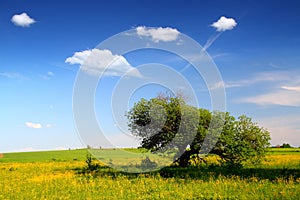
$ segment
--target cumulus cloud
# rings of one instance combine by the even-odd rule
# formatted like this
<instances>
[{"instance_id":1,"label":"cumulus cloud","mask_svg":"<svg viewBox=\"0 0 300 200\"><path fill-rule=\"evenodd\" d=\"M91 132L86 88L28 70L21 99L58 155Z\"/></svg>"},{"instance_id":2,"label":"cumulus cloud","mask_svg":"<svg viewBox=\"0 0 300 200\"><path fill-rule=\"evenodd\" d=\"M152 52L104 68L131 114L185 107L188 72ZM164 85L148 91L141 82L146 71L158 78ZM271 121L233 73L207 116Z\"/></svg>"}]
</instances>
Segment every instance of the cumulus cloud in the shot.
<instances>
[{"instance_id":1,"label":"cumulus cloud","mask_svg":"<svg viewBox=\"0 0 300 200\"><path fill-rule=\"evenodd\" d=\"M137 69L131 66L128 62L123 56L119 55L115 55L109 50L105 50L94 49L90 50L86 50L79 52L75 52L73 56L69 57L64 61L67 63L73 64L77 64L81 65L81 69L87 73L91 75L99 75L100 73L104 73L104 75L111 76L121 76L126 74L127 72L127 75L132 76L141 77L141 75Z\"/></svg>"},{"instance_id":2,"label":"cumulus cloud","mask_svg":"<svg viewBox=\"0 0 300 200\"><path fill-rule=\"evenodd\" d=\"M17 26L25 27L29 27L32 24L36 22L35 20L27 15L27 13L23 12L25 13L20 14L16 14L11 18L11 22L15 24Z\"/></svg>"},{"instance_id":3,"label":"cumulus cloud","mask_svg":"<svg viewBox=\"0 0 300 200\"><path fill-rule=\"evenodd\" d=\"M157 43L158 42L162 41L164 42L168 42L177 40L178 36L181 33L176 29L168 27L164 28L163 27L153 28L148 28L144 26L140 26L136 28L137 35L142 36L151 37L152 40Z\"/></svg>"},{"instance_id":4,"label":"cumulus cloud","mask_svg":"<svg viewBox=\"0 0 300 200\"><path fill-rule=\"evenodd\" d=\"M214 34L208 39L203 48L203 50L205 50L206 51L215 41L224 31L231 30L237 25L236 21L232 18L227 18L223 16L217 21L210 25L218 30L215 31L219 32L218 34Z\"/></svg>"},{"instance_id":5,"label":"cumulus cloud","mask_svg":"<svg viewBox=\"0 0 300 200\"><path fill-rule=\"evenodd\" d=\"M38 123L26 122L25 123L26 127L31 128L38 129L42 128L42 125Z\"/></svg>"},{"instance_id":6,"label":"cumulus cloud","mask_svg":"<svg viewBox=\"0 0 300 200\"><path fill-rule=\"evenodd\" d=\"M223 16L218 20L219 21L214 22L211 26L217 29L218 32L227 31L227 30L231 30L237 25L236 21L232 18L227 18Z\"/></svg>"}]
</instances>

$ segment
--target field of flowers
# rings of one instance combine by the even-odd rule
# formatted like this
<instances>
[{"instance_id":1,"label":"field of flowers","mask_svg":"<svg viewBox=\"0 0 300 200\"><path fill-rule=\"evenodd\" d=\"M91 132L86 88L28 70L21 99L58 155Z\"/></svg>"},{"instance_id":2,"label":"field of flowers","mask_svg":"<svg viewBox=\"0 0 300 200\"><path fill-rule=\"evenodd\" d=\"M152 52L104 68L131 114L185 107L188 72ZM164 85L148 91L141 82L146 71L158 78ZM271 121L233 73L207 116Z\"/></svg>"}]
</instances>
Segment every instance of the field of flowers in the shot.
<instances>
[{"instance_id":1,"label":"field of flowers","mask_svg":"<svg viewBox=\"0 0 300 200\"><path fill-rule=\"evenodd\" d=\"M217 169L211 169L206 171L201 168L184 169L181 171L175 168L177 175L166 176L160 172L133 174L128 174L115 171L104 166L96 173L82 173L82 169L86 166L84 160L58 160L28 162L6 161L0 160L0 199L111 199L300 199L300 152L295 152L285 153L281 154L277 152L268 155L267 160L259 166L248 168L245 172L250 173L246 176L240 175L244 172L239 173L216 173ZM270 173L268 178L260 175L265 173ZM172 172L170 168L167 172ZM193 171L194 176L190 175Z\"/></svg>"}]
</instances>

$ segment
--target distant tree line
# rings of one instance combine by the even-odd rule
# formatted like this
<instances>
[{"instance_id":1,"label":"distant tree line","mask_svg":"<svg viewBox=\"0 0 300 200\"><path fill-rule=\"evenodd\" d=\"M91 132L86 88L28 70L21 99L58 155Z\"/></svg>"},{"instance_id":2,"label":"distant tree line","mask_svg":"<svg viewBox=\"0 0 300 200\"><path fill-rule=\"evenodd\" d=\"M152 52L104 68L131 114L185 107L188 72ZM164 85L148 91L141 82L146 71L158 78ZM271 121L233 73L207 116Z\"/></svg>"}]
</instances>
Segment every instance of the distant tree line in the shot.
<instances>
[{"instance_id":1,"label":"distant tree line","mask_svg":"<svg viewBox=\"0 0 300 200\"><path fill-rule=\"evenodd\" d=\"M278 145L271 147L274 148L294 148L294 147L287 143L283 143L282 145ZM300 147L299 146L299 148L300 148Z\"/></svg>"}]
</instances>

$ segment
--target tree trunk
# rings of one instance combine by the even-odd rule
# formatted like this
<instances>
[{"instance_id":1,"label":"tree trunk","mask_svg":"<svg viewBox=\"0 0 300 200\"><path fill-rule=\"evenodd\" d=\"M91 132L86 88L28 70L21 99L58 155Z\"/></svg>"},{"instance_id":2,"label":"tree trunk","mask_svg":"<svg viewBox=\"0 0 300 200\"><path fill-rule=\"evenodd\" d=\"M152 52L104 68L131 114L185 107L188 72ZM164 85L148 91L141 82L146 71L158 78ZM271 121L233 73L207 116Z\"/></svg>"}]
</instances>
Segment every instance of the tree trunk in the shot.
<instances>
[{"instance_id":1,"label":"tree trunk","mask_svg":"<svg viewBox=\"0 0 300 200\"><path fill-rule=\"evenodd\" d=\"M174 162L179 164L180 167L187 167L191 156L193 153L190 151L185 151L181 156L174 161Z\"/></svg>"}]
</instances>

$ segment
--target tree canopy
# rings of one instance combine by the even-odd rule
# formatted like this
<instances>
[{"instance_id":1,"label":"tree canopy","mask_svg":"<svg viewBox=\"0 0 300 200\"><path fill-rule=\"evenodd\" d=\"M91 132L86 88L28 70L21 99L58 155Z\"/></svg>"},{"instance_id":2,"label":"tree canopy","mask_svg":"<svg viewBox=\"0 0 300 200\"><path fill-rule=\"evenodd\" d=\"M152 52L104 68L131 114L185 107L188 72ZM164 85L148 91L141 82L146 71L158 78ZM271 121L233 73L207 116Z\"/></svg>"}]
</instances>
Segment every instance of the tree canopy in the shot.
<instances>
[{"instance_id":1,"label":"tree canopy","mask_svg":"<svg viewBox=\"0 0 300 200\"><path fill-rule=\"evenodd\" d=\"M137 136L141 141L141 147L154 151L173 149L177 150L174 160L181 166L187 166L190 160L192 155L198 155L204 152L208 151L219 156L224 163L238 165L242 165L248 162L258 162L264 157L267 147L269 146L270 134L267 130L255 123L249 117L242 115L236 119L227 112L211 112L207 110L188 105L182 97L165 97L159 96L150 100L142 99L133 106L127 114L129 128L133 135Z\"/></svg>"}]
</instances>

